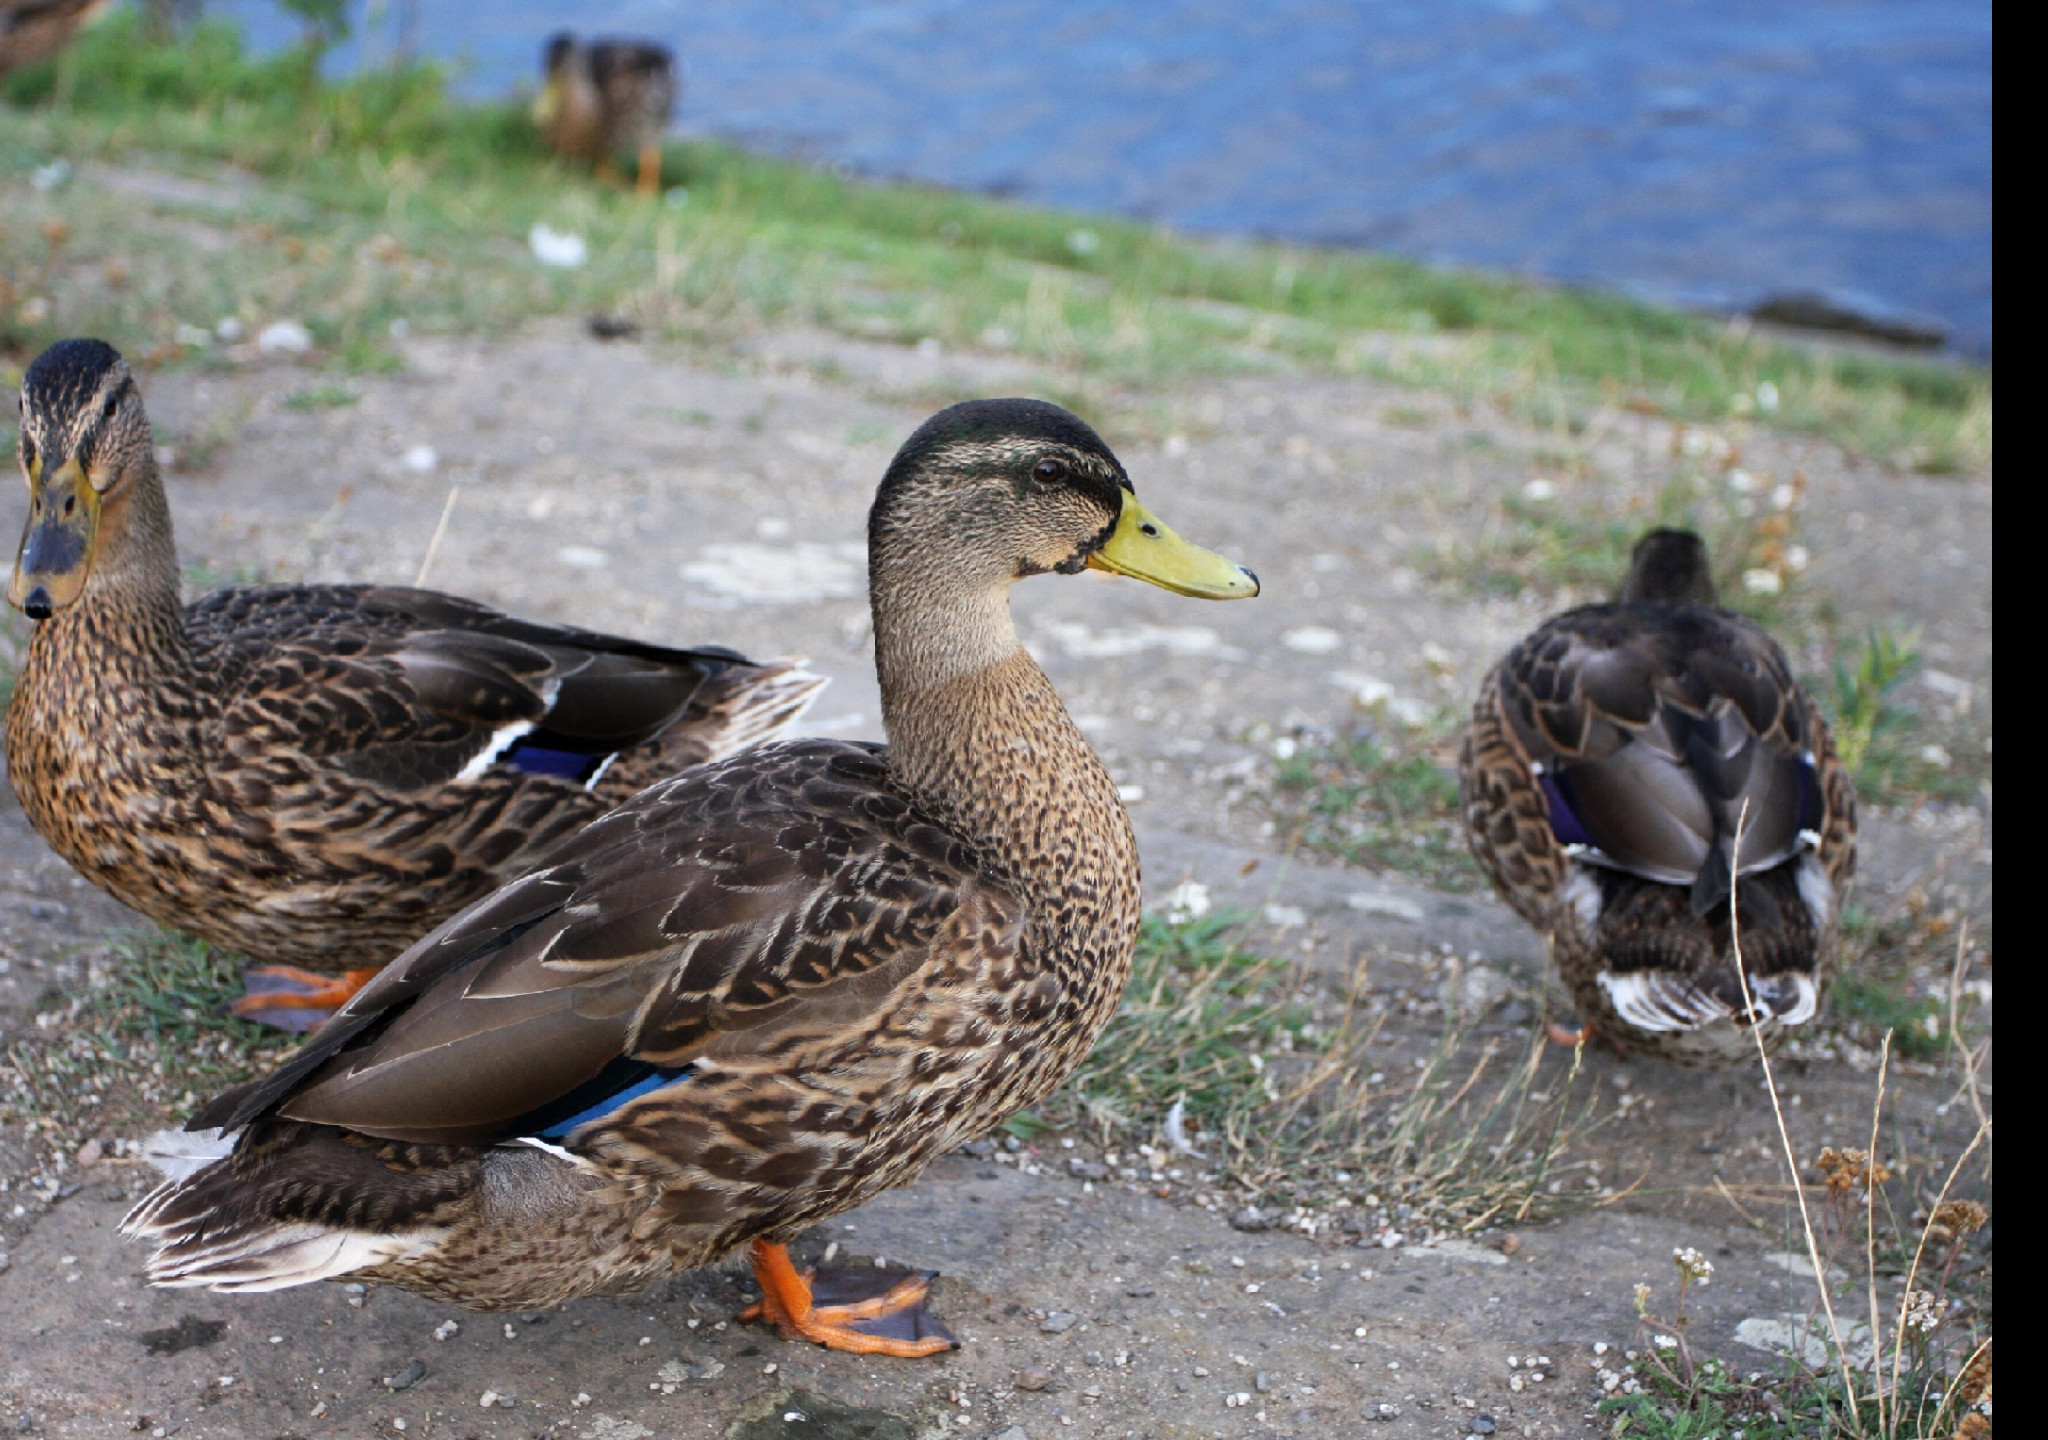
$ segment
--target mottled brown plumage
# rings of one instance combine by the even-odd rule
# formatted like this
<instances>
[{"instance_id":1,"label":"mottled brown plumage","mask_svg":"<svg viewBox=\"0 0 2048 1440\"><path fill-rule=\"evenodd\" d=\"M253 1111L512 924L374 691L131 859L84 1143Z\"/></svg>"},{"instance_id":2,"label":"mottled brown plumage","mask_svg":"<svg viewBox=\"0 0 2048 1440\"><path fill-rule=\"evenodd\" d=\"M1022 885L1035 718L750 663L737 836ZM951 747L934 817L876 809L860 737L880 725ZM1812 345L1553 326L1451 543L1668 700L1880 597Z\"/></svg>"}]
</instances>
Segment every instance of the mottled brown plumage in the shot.
<instances>
[{"instance_id":1,"label":"mottled brown plumage","mask_svg":"<svg viewBox=\"0 0 2048 1440\"><path fill-rule=\"evenodd\" d=\"M534 105L534 117L545 144L556 154L607 169L620 151L633 151L639 159L638 189L649 194L658 186L660 167L658 142L669 121L678 94L673 54L663 46L619 39L579 42L566 31L550 37L543 54L543 88Z\"/></svg>"},{"instance_id":2,"label":"mottled brown plumage","mask_svg":"<svg viewBox=\"0 0 2048 1440\"><path fill-rule=\"evenodd\" d=\"M630 1289L753 1241L767 1248L915 1176L928 1162L1050 1093L1078 1062L1114 1009L1128 973L1139 916L1138 857L1116 787L1011 628L1007 589L1019 576L1096 564L1197 594L1255 594L1255 579L1176 540L1138 507L1118 462L1091 430L1056 406L1006 400L957 406L932 419L897 454L870 516L870 579L888 748L819 740L775 744L683 775L639 795L565 845L550 865L514 882L429 936L370 985L281 1073L215 1100L192 1123L240 1137L230 1154L160 1188L127 1223L156 1246L149 1272L156 1283L264 1289L347 1273L481 1308L521 1308Z\"/></svg>"},{"instance_id":3,"label":"mottled brown plumage","mask_svg":"<svg viewBox=\"0 0 2048 1440\"><path fill-rule=\"evenodd\" d=\"M1840 902L1855 863L1855 800L1824 721L1774 641L1756 624L1714 605L1704 546L1688 532L1654 531L1640 545L1617 602L1582 607L1549 620L1511 650L1486 679L1462 747L1463 807L1473 851L1505 900L1549 939L1560 974L1596 1033L1681 1060L1734 1060L1754 1050L1747 1024L1761 1022L1767 1042L1811 1018L1835 971ZM1729 909L1731 885L1736 892L1749 1002L1735 963Z\"/></svg>"},{"instance_id":4,"label":"mottled brown plumage","mask_svg":"<svg viewBox=\"0 0 2048 1440\"><path fill-rule=\"evenodd\" d=\"M673 650L564 627L523 622L457 597L398 587L315 585L249 587L216 592L184 607L168 509L139 395L127 367L99 342L64 342L39 359L24 378L21 462L31 481L32 513L11 598L38 617L8 708L8 775L31 823L81 874L141 913L256 960L331 972L379 966L457 910L540 861L561 841L644 785L780 732L823 683L797 666L754 666L728 650Z\"/></svg>"},{"instance_id":5,"label":"mottled brown plumage","mask_svg":"<svg viewBox=\"0 0 2048 1440\"><path fill-rule=\"evenodd\" d=\"M108 8L109 0L18 0L0 5L0 77L34 64L68 45L82 28Z\"/></svg>"}]
</instances>

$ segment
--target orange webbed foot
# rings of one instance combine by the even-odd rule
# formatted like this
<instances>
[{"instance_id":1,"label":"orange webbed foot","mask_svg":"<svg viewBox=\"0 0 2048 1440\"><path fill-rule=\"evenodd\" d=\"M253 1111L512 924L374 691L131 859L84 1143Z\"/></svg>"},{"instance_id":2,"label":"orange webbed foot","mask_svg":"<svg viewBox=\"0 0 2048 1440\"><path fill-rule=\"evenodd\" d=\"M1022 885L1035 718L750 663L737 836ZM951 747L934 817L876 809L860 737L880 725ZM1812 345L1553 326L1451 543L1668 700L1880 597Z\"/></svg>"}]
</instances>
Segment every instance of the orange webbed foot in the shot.
<instances>
[{"instance_id":1,"label":"orange webbed foot","mask_svg":"<svg viewBox=\"0 0 2048 1440\"><path fill-rule=\"evenodd\" d=\"M785 1339L802 1339L850 1353L920 1358L958 1348L958 1342L944 1324L924 1306L933 1272L840 1270L796 1272L784 1245L757 1239L752 1246L751 1257L763 1299L741 1313L740 1320L773 1324Z\"/></svg>"},{"instance_id":2,"label":"orange webbed foot","mask_svg":"<svg viewBox=\"0 0 2048 1440\"><path fill-rule=\"evenodd\" d=\"M231 1012L243 1019L292 1033L305 1033L318 1028L379 972L378 967L350 970L333 976L282 965L253 967L244 971L245 994L231 1004Z\"/></svg>"},{"instance_id":3,"label":"orange webbed foot","mask_svg":"<svg viewBox=\"0 0 2048 1440\"><path fill-rule=\"evenodd\" d=\"M1575 1025L1567 1025L1555 1020L1545 1020L1546 1033L1551 1042L1566 1047L1576 1047L1593 1039L1594 1033L1591 1026L1582 1022Z\"/></svg>"}]
</instances>

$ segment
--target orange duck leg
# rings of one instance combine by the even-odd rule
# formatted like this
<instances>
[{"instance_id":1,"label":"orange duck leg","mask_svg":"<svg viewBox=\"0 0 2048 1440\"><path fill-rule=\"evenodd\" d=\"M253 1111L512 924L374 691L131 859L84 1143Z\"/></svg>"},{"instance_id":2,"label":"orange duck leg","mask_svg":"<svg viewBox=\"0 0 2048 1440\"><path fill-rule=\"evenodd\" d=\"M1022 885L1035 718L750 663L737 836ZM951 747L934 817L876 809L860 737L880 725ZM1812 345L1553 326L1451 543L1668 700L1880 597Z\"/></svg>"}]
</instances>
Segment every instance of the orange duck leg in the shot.
<instances>
[{"instance_id":1,"label":"orange duck leg","mask_svg":"<svg viewBox=\"0 0 2048 1440\"><path fill-rule=\"evenodd\" d=\"M245 994L232 1003L230 1012L245 1020L294 1033L305 1033L318 1028L375 976L381 967L348 970L337 975L326 975L286 965L253 967L244 972Z\"/></svg>"},{"instance_id":2,"label":"orange duck leg","mask_svg":"<svg viewBox=\"0 0 2048 1440\"><path fill-rule=\"evenodd\" d=\"M958 1348L958 1342L944 1325L923 1306L933 1274L846 1270L798 1273L783 1244L758 1239L752 1243L751 1258L763 1299L741 1313L740 1320L773 1324L785 1339L802 1339L850 1353L919 1358Z\"/></svg>"}]
</instances>

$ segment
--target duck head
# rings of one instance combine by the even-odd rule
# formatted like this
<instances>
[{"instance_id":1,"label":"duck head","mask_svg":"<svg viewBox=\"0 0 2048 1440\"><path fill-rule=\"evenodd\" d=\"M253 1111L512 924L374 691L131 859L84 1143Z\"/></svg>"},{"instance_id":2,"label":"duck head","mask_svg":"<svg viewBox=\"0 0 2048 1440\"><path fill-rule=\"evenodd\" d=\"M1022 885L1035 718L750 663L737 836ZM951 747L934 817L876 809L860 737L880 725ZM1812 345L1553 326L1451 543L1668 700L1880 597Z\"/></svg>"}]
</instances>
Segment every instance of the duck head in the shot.
<instances>
[{"instance_id":1,"label":"duck head","mask_svg":"<svg viewBox=\"0 0 2048 1440\"><path fill-rule=\"evenodd\" d=\"M116 350L98 339L58 341L31 363L21 385L18 457L30 494L29 516L8 593L9 602L37 621L44 620L78 600L95 568L105 562L109 534L121 533L138 492L145 492L163 510L160 485L156 484L151 431L133 375ZM158 516L167 534L168 516Z\"/></svg>"},{"instance_id":2,"label":"duck head","mask_svg":"<svg viewBox=\"0 0 2048 1440\"><path fill-rule=\"evenodd\" d=\"M569 66L576 52L576 45L571 32L561 31L550 36L543 49L543 85L532 106L532 118L537 125L545 127L551 124L561 112Z\"/></svg>"},{"instance_id":3,"label":"duck head","mask_svg":"<svg viewBox=\"0 0 2048 1440\"><path fill-rule=\"evenodd\" d=\"M997 591L1031 575L1097 569L1145 581L1180 594L1211 599L1250 598L1260 591L1256 575L1235 562L1183 540L1139 502L1124 467L1089 425L1057 405L1025 398L965 402L934 415L905 442L885 475L869 519L871 570L879 601L886 587L941 568L914 559L941 560L950 581L972 590Z\"/></svg>"},{"instance_id":4,"label":"duck head","mask_svg":"<svg viewBox=\"0 0 2048 1440\"><path fill-rule=\"evenodd\" d=\"M1707 548L1701 537L1688 529L1658 528L1647 532L1634 546L1630 568L1617 593L1617 602L1660 601L1674 603L1715 604L1717 599Z\"/></svg>"}]
</instances>

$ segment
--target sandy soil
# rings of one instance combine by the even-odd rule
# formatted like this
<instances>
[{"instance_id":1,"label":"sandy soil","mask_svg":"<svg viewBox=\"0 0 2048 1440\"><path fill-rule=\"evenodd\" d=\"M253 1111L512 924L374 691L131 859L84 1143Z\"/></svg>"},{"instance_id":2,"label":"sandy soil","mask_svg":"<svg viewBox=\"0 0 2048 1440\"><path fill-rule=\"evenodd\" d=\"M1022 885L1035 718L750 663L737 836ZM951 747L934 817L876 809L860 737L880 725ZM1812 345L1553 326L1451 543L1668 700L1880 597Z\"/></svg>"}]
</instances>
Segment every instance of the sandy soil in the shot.
<instances>
[{"instance_id":1,"label":"sandy soil","mask_svg":"<svg viewBox=\"0 0 2048 1440\"><path fill-rule=\"evenodd\" d=\"M1741 1320L1803 1310L1811 1285L1789 1269L1766 1100L1755 1075L1691 1073L1593 1055L1594 1074L1637 1101L1590 1144L1621 1200L1522 1231L1520 1248L1361 1249L1341 1233L1241 1232L1178 1192L1070 1176L1060 1146L952 1160L813 1241L944 1271L936 1299L968 1344L939 1362L859 1362L727 1324L751 1288L727 1273L689 1274L633 1301L589 1301L531 1319L460 1315L387 1290L354 1297L337 1285L261 1298L147 1292L112 1227L148 1179L125 1161L68 1169L37 1189L20 1135L0 1134L0 1418L30 1434L261 1437L388 1434L608 1439L708 1433L1096 1436L1462 1436L1484 1414L1506 1435L1593 1435L1594 1343L1631 1340L1635 1281L1668 1286L1673 1246L1698 1245L1718 1268L1695 1308L1694 1343L1764 1369L1770 1358L1736 1342ZM185 558L219 572L412 582L452 486L461 488L430 582L529 614L660 638L807 655L834 679L808 729L879 738L858 547L866 504L890 452L943 394L1028 390L1032 377L998 358L923 354L798 331L773 334L718 362L593 341L566 323L506 344L417 341L403 376L359 381L360 402L324 412L283 403L314 378L285 365L147 376ZM1541 943L1490 898L1285 856L1260 799L1276 738L1345 730L1364 691L1434 706L1463 701L1493 656L1544 613L1541 602L1473 601L1417 571L1439 536L1474 536L1491 500L1554 468L1555 433L1430 395L1359 381L1271 377L1112 396L1104 429L1149 503L1185 534L1253 565L1267 588L1255 603L1213 607L1104 577L1034 580L1015 594L1020 627L1133 800L1152 895L1189 878L1271 920L1258 943L1304 953L1337 979L1361 953L1388 992L1419 998L1412 1034L1435 1033L1430 1002L1454 970L1496 970L1503 1001L1541 990ZM1912 477L1810 440L1740 435L1744 467L1767 478L1809 475L1801 520L1815 587L1845 627L1917 628L1930 665L1971 689L1974 721L1989 736L1991 480ZM119 912L40 847L9 798L0 812L0 1044L81 973ZM1989 804L1868 817L1863 900L1878 909L1914 890L1990 918ZM1684 454L1669 422L1616 411L1567 443L1601 483L1652 490ZM1794 1068L1793 1136L1804 1155L1867 1131L1871 1076L1854 1056ZM1903 1074L1894 1127L1916 1154L1954 1145L1953 1076ZM1483 1024L1523 1036L1531 1007L1507 1002ZM417 1359L425 1374L406 1390L386 1386ZM899 1416L841 1413L818 1396Z\"/></svg>"}]
</instances>

